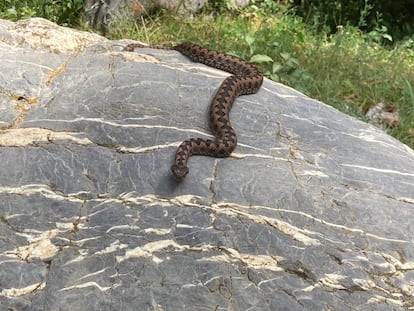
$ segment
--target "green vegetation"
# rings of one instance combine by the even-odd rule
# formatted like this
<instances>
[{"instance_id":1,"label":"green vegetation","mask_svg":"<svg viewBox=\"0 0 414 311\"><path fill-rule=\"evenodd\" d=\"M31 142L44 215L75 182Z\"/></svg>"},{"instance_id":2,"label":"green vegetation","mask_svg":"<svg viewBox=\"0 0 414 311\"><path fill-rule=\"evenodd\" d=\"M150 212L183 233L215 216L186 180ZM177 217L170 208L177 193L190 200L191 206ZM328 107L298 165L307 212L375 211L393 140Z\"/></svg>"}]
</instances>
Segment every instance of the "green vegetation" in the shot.
<instances>
[{"instance_id":1,"label":"green vegetation","mask_svg":"<svg viewBox=\"0 0 414 311\"><path fill-rule=\"evenodd\" d=\"M0 0L0 18L16 21L23 18L36 17L43 17L60 25L69 26L75 26L79 24L79 19L84 7L83 0L5 0Z\"/></svg>"},{"instance_id":2,"label":"green vegetation","mask_svg":"<svg viewBox=\"0 0 414 311\"><path fill-rule=\"evenodd\" d=\"M305 22L324 27L328 27L331 33L335 33L338 25L353 25L366 32L374 31L380 25L386 28L388 32L394 40L399 40L408 35L412 35L414 31L414 13L412 9L413 0L346 0L292 0L297 14L303 17Z\"/></svg>"},{"instance_id":3,"label":"green vegetation","mask_svg":"<svg viewBox=\"0 0 414 311\"><path fill-rule=\"evenodd\" d=\"M324 0L332 4L324 16L321 1L302 1L302 6L292 10L291 3L299 1L279 1L255 0L248 8L237 10L228 10L228 1L211 1L211 6L191 19L161 11L144 14L139 5L126 9L114 17L108 28L107 36L112 39L129 38L152 44L162 44L169 45L184 41L191 41L210 48L236 55L255 63L261 68L268 78L288 85L314 98L333 106L342 111L361 119L365 119L365 111L379 103L384 103L387 110L398 114L399 120L390 124L385 124L388 132L414 149L414 40L405 35L405 39L395 42L392 34L388 30L392 24L383 23L380 15L374 14L368 0L365 0L363 9L351 10L352 15L343 17L343 26L331 21L341 21L333 12L340 1ZM41 10L35 7L33 15L28 7L22 4L18 9L14 3L14 11L6 10L0 5L1 17L17 18L37 15ZM50 20L71 24L80 23L57 14L65 10L56 8L55 16L46 15ZM18 3L45 3L47 0L25 0ZM68 8L68 3L74 4L79 1L60 1L62 7ZM74 8L71 14L65 16L80 16ZM7 1L9 9L15 1ZM350 21L356 18L358 14L354 27ZM301 17L293 13L303 13ZM356 4L362 1L349 1ZM313 7L305 5L312 2Z\"/></svg>"}]
</instances>

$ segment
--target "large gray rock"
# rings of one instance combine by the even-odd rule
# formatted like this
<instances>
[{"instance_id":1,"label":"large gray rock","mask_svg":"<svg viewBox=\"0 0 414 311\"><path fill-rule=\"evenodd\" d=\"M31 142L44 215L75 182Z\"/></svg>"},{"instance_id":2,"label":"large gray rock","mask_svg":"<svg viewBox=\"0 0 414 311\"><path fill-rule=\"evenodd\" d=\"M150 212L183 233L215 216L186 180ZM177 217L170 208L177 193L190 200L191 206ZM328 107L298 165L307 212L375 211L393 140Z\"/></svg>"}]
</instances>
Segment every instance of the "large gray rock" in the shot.
<instances>
[{"instance_id":1,"label":"large gray rock","mask_svg":"<svg viewBox=\"0 0 414 311\"><path fill-rule=\"evenodd\" d=\"M183 182L177 183L169 172L176 148L183 139L191 137L211 137L207 124L207 107L226 73L190 61L175 51L143 49L134 53L121 51L126 42L112 42L98 36L62 28L39 18L17 23L0 21L0 117L0 310L352 310L406 310L414 307L414 151L374 127L347 116L288 87L266 80L258 94L237 98L231 117L240 143L230 158L192 157L189 162L190 172Z\"/></svg>"}]
</instances>

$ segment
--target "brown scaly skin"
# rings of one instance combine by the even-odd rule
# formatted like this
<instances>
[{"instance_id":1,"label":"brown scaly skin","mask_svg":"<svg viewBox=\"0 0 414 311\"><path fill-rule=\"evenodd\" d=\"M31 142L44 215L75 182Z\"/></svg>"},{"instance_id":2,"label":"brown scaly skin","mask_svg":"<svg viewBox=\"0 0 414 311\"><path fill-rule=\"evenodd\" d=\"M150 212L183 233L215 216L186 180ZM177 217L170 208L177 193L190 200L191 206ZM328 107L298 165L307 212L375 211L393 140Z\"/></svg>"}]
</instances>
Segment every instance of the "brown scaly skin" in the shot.
<instances>
[{"instance_id":1,"label":"brown scaly skin","mask_svg":"<svg viewBox=\"0 0 414 311\"><path fill-rule=\"evenodd\" d=\"M210 115L212 131L216 137L215 141L198 138L194 138L183 141L177 149L175 157L175 162L171 168L173 174L177 180L182 181L189 172L187 165L188 158L193 155L203 155L215 157L228 157L235 148L237 144L237 136L230 122L229 114L236 97L240 95L255 94L260 88L263 81L263 75L255 66L237 57L210 50L189 42L185 42L170 48L162 46L151 46L148 48L167 49L175 50L186 56L192 61L197 62L231 73L233 75L226 78L219 88L210 106ZM136 48L140 48L149 47L139 44L130 44L123 49L126 51L132 51Z\"/></svg>"}]
</instances>

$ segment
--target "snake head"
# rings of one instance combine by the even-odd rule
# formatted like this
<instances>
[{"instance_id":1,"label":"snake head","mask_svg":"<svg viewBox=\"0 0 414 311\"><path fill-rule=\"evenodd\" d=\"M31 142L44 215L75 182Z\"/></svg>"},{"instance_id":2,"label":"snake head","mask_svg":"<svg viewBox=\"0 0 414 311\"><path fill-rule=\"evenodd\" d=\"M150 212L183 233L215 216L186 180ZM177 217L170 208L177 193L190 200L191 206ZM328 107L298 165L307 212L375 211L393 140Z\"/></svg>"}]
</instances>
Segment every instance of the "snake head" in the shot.
<instances>
[{"instance_id":1,"label":"snake head","mask_svg":"<svg viewBox=\"0 0 414 311\"><path fill-rule=\"evenodd\" d=\"M172 164L171 170L175 178L179 181L183 180L185 177L189 172L189 170L187 166L180 166L176 164L174 164L173 166Z\"/></svg>"}]
</instances>

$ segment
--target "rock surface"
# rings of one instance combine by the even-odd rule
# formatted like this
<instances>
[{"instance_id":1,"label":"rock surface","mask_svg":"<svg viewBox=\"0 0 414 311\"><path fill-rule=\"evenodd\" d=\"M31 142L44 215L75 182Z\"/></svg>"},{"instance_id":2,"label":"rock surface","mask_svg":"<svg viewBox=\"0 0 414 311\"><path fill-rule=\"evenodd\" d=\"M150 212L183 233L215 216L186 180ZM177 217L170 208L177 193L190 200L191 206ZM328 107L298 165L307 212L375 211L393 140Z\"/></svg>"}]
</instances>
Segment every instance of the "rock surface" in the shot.
<instances>
[{"instance_id":1,"label":"rock surface","mask_svg":"<svg viewBox=\"0 0 414 311\"><path fill-rule=\"evenodd\" d=\"M362 123L287 87L267 80L258 94L238 97L230 117L238 135L239 145L229 159L194 157L189 160L190 173L183 182L177 184L169 172L176 148L183 139L191 137L211 137L207 124L207 106L226 73L190 61L177 52L145 49L130 53L121 51L127 41L108 41L101 37L59 27L40 18L16 23L0 21L0 127L0 302L2 310L367 310L405 310L414 308L414 151L372 126Z\"/></svg>"}]
</instances>

